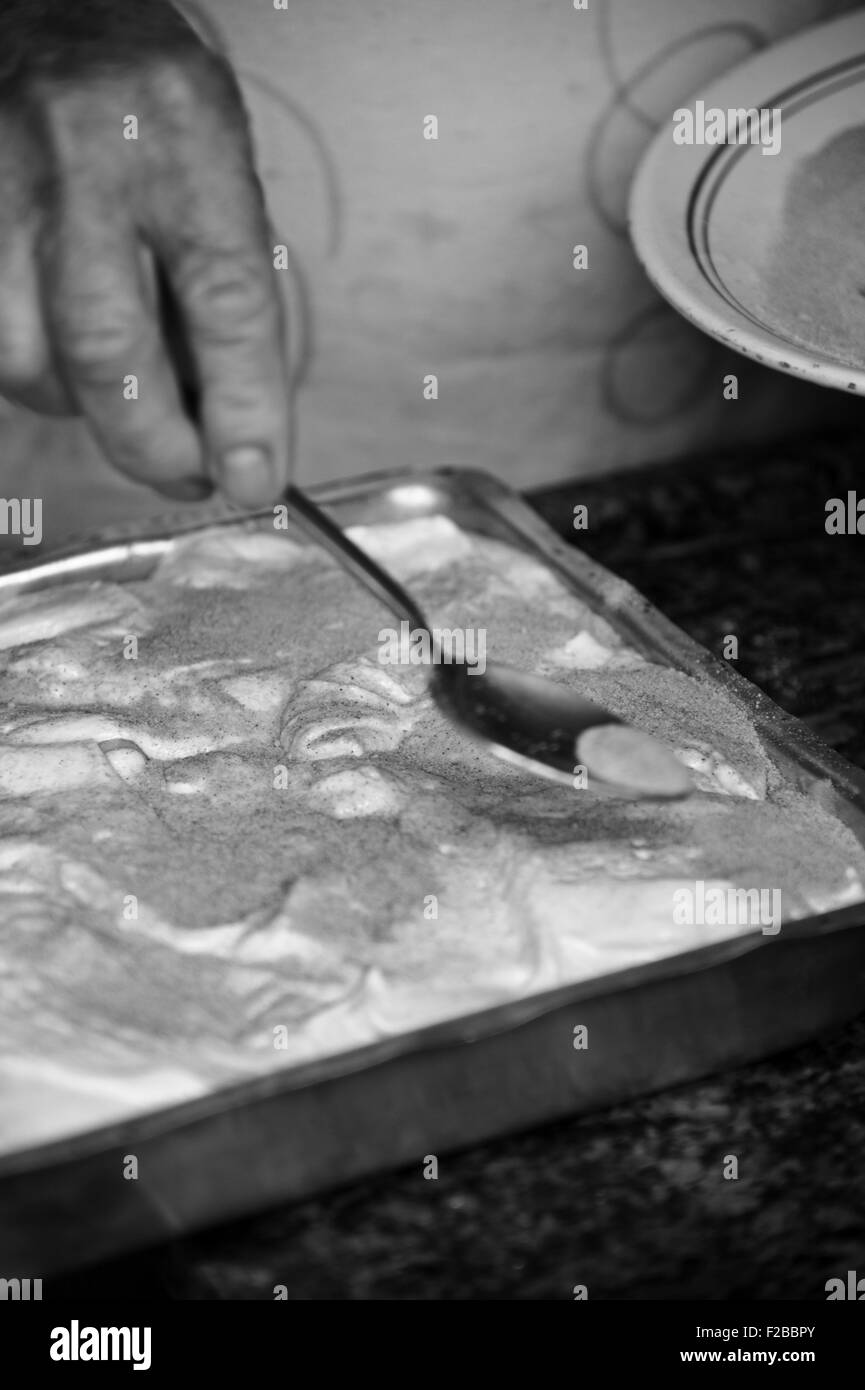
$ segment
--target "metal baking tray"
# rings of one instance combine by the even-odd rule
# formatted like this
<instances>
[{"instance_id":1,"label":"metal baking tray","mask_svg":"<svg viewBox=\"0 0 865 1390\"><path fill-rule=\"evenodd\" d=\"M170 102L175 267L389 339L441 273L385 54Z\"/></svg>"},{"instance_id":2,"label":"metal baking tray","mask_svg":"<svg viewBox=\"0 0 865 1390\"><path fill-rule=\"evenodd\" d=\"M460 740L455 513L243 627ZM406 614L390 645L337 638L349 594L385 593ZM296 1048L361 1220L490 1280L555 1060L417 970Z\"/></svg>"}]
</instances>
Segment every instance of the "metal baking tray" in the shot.
<instances>
[{"instance_id":1,"label":"metal baking tray","mask_svg":"<svg viewBox=\"0 0 865 1390\"><path fill-rule=\"evenodd\" d=\"M478 1012L313 1063L285 1068L122 1123L9 1155L0 1160L0 1276L39 1277L95 1261L395 1166L569 1114L595 1109L772 1054L853 1017L865 1004L865 904L789 923L778 937L750 934ZM509 542L544 561L572 591L606 617L629 643L651 658L721 684L745 706L769 753L794 784L817 794L865 843L865 777L743 679L664 618L637 591L559 539L512 490L479 472L444 470L431 474L383 473L311 490L342 524L371 523L442 514L467 530ZM239 520L220 503L146 527L129 526L0 576L0 594L25 592L73 578L142 579L179 534ZM138 1155L138 1181L119 1181L123 1156ZM592 1048L576 1052L572 1035L577 1024L589 1026Z\"/></svg>"}]
</instances>

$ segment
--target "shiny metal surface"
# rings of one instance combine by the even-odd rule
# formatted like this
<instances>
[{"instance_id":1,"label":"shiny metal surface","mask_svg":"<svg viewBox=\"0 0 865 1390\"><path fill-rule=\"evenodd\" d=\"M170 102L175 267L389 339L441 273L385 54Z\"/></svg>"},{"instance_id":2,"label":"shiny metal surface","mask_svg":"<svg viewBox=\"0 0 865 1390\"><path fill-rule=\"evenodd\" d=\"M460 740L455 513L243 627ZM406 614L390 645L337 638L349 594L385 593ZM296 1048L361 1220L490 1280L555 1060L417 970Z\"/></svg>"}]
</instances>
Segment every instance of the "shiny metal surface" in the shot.
<instances>
[{"instance_id":1,"label":"shiny metal surface","mask_svg":"<svg viewBox=\"0 0 865 1390\"><path fill-rule=\"evenodd\" d=\"M790 1047L859 1013L865 1000L865 907L858 905L790 923L778 938L750 934L383 1040L372 1046L243 1082L127 1122L0 1159L0 1248L6 1268L50 1274L353 1179L501 1133L657 1090ZM722 684L744 706L774 759L796 786L820 799L865 842L865 777L659 614L637 592L563 542L512 492L484 474L443 472L430 476L382 475L314 490L342 525L445 514L467 530L503 539L541 557L578 596L588 601L646 656ZM171 546L176 535L238 520L214 507L172 518L140 535L104 537L0 579L0 592L21 592L70 579L142 577ZM139 1155L139 1182L119 1182L119 1154ZM585 1024L599 1045L575 1052L573 1029Z\"/></svg>"},{"instance_id":2,"label":"shiny metal surface","mask_svg":"<svg viewBox=\"0 0 865 1390\"><path fill-rule=\"evenodd\" d=\"M414 633L430 637L429 687L445 716L488 745L497 756L528 771L573 788L575 767L584 767L594 789L604 788L633 799L666 799L686 797L693 789L692 779L668 749L648 735L623 725L614 714L563 685L498 661L484 662L484 670L443 651L435 632L409 592L349 538L319 506L294 485L283 494L292 518L312 541L324 546L333 557ZM590 731L604 731L604 737L593 741L584 737Z\"/></svg>"}]
</instances>

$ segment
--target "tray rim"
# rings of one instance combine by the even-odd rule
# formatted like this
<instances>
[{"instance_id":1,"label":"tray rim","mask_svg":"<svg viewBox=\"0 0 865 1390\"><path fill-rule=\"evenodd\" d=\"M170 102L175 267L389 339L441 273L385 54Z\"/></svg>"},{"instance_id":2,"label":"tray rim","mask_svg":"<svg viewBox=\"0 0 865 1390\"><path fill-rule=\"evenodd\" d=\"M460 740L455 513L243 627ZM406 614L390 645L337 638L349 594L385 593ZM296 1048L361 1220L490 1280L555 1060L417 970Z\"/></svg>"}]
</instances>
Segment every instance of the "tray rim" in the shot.
<instances>
[{"instance_id":1,"label":"tray rim","mask_svg":"<svg viewBox=\"0 0 865 1390\"><path fill-rule=\"evenodd\" d=\"M415 1053L470 1044L500 1034L584 1000L630 992L646 984L704 972L760 949L783 950L785 945L865 927L865 902L790 921L775 938L755 931L480 1009L355 1048L232 1081L203 1095L0 1156L0 1182L77 1162L123 1144L143 1142L238 1108L346 1077ZM344 506L380 499L384 490L419 489L452 505L469 502L495 518L572 588L588 591L600 612L633 629L633 641L662 647L665 658L687 673L719 683L747 710L762 739L808 774L825 782L865 820L865 773L840 756L794 716L788 714L737 671L703 647L652 605L635 587L563 540L510 486L482 470L446 467L427 472L408 469L381 470L308 488L321 505ZM0 574L0 593L46 586L55 571L75 570L76 561L141 550L156 559L178 536L254 522L273 516L273 508L231 512L219 504L109 526ZM417 510L417 516L442 514L436 507ZM594 585L603 579L602 603Z\"/></svg>"}]
</instances>

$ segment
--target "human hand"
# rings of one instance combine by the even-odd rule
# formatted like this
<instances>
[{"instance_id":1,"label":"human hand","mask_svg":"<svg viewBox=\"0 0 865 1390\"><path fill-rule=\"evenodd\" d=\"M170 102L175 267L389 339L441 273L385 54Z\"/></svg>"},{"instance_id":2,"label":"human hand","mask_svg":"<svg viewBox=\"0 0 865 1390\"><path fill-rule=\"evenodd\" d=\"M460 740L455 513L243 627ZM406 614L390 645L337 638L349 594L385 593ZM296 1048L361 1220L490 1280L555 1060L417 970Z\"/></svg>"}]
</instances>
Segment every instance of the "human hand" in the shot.
<instances>
[{"instance_id":1,"label":"human hand","mask_svg":"<svg viewBox=\"0 0 865 1390\"><path fill-rule=\"evenodd\" d=\"M173 497L205 497L213 484L241 506L260 506L274 500L288 480L290 461L290 388L271 237L239 89L227 63L207 48L168 0L132 4L111 0L0 0L0 393L40 411L82 414L116 469ZM195 367L200 401L200 432L185 412L160 309L159 279L169 285Z\"/></svg>"}]
</instances>

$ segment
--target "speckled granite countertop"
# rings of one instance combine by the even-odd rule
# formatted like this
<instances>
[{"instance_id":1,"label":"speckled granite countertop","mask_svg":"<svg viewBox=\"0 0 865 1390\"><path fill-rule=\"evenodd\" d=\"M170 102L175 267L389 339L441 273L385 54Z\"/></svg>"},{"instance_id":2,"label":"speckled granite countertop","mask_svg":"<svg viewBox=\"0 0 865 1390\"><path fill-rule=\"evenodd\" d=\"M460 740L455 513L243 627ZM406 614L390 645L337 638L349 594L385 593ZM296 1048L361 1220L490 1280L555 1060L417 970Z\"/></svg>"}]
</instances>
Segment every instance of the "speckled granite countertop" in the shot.
<instances>
[{"instance_id":1,"label":"speckled granite countertop","mask_svg":"<svg viewBox=\"0 0 865 1390\"><path fill-rule=\"evenodd\" d=\"M865 1266L865 1014L850 1026L779 1058L582 1119L561 1123L441 1159L438 1182L424 1181L420 1168L382 1176L321 1199L279 1209L103 1267L52 1280L45 1297L271 1299L275 1285L285 1285L290 1299L570 1299L574 1284L586 1284L590 1299L825 1299L825 1280ZM860 712L865 673L865 537L825 534L825 501L864 486L859 438L805 443L753 459L715 459L572 486L531 500L566 535L575 503L588 503L590 526L578 539L589 553L631 581L692 635L717 653L727 632L740 636L739 670L853 761L865 766L865 723ZM739 1156L739 1180L724 1181L721 1161L728 1152Z\"/></svg>"}]
</instances>

